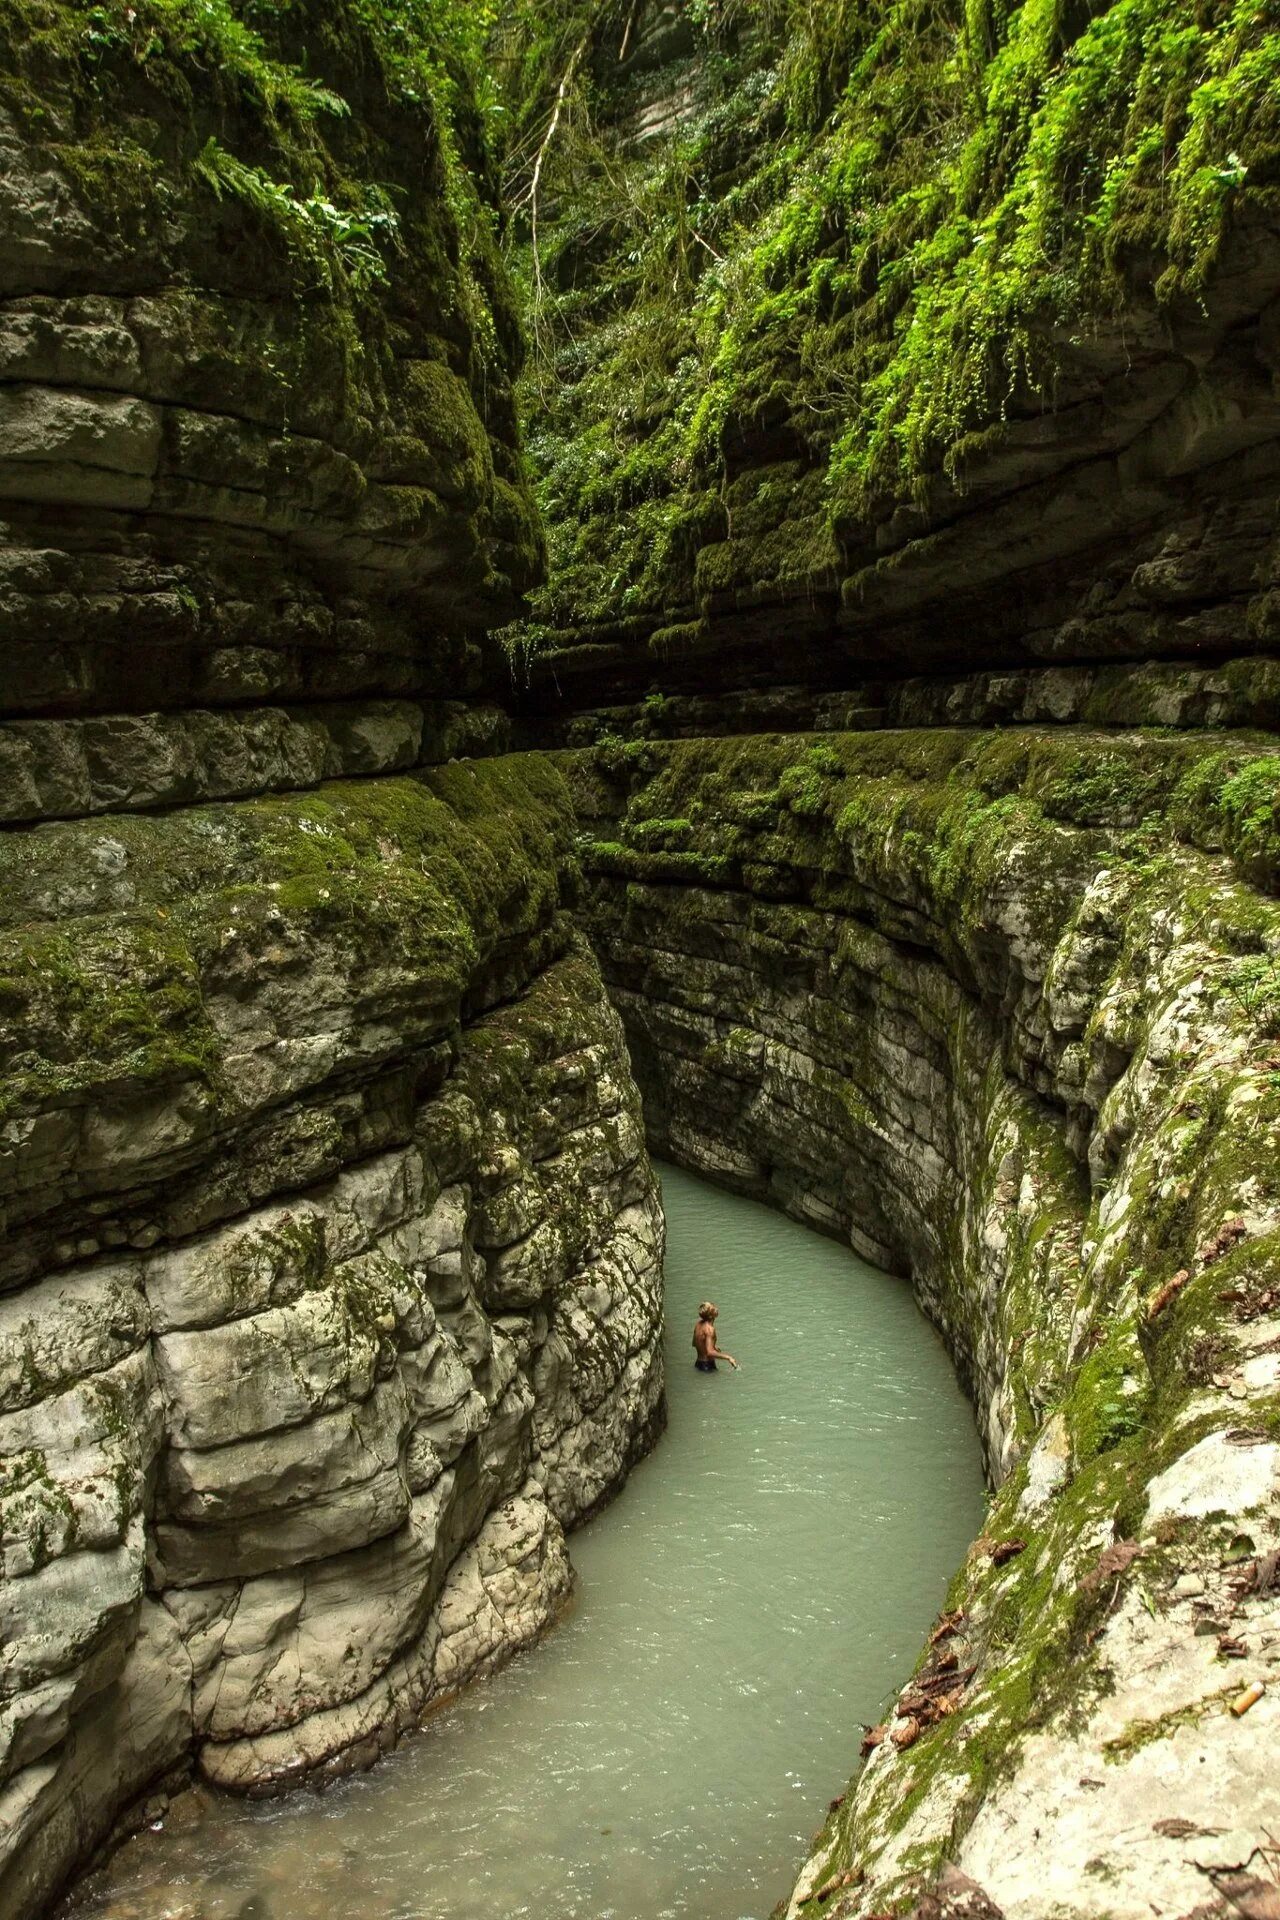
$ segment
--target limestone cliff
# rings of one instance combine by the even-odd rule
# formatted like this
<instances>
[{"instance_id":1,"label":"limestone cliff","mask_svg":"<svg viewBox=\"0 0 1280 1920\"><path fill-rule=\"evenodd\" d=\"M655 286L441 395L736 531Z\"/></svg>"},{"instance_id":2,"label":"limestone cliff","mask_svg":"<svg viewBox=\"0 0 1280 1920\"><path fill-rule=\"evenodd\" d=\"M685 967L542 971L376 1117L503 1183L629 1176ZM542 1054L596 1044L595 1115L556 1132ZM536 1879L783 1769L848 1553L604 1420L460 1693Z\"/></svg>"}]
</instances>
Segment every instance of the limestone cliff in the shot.
<instances>
[{"instance_id":1,"label":"limestone cliff","mask_svg":"<svg viewBox=\"0 0 1280 1920\"><path fill-rule=\"evenodd\" d=\"M567 792L542 761L435 762L504 743L503 717L484 702L486 630L510 611L539 563L539 530L520 470L511 393L520 344L465 84L427 33L364 5L80 7L16 0L0 8L0 596L5 622L0 728L0 1063L0 1555L0 1909L15 1917L39 1911L152 1783L194 1762L208 1779L256 1794L369 1763L425 1708L542 1631L570 1586L563 1532L608 1497L661 1424L661 1220L619 1023L570 918L577 873Z\"/></svg>"},{"instance_id":2,"label":"limestone cliff","mask_svg":"<svg viewBox=\"0 0 1280 1920\"><path fill-rule=\"evenodd\" d=\"M488 777L466 770L369 787L330 787L295 811L284 801L118 822L119 838L71 824L36 837L51 869L9 892L21 923L5 930L9 1087L4 1123L10 1292L0 1301L5 1566L5 1911L33 1911L140 1790L194 1753L206 1778L255 1793L369 1763L426 1705L545 1627L570 1580L560 1532L607 1497L660 1423L660 1220L618 1023L558 904L565 812L545 774L496 762ZM252 834L267 825L273 879L251 865ZM297 836L301 872L280 866L282 823ZM370 834L367 865L351 846Z\"/></svg>"},{"instance_id":3,"label":"limestone cliff","mask_svg":"<svg viewBox=\"0 0 1280 1920\"><path fill-rule=\"evenodd\" d=\"M1261 741L942 730L679 743L613 742L565 758L590 832L588 922L629 1035L653 1137L667 1154L839 1236L912 1281L972 1392L996 1498L918 1671L868 1745L867 1771L822 1834L789 1911L865 1914L905 1910L950 1862L1009 1915L1138 1914L1150 1897L1180 1914L1267 1841L1277 1703L1270 1694L1241 1722L1227 1710L1247 1678L1274 1675L1280 1640L1273 1558L1280 1541L1280 1229L1275 799L1280 763Z\"/></svg>"},{"instance_id":4,"label":"limestone cliff","mask_svg":"<svg viewBox=\"0 0 1280 1920\"><path fill-rule=\"evenodd\" d=\"M964 6L836 0L830 6L584 3L544 55L544 92L569 73L576 110L563 112L538 182L530 452L551 540L551 572L525 636L532 708L553 714L658 694L734 702L754 725L812 725L831 693L855 716L930 717L906 677L937 676L935 707L954 693L976 718L1078 718L1087 698L1102 723L1198 724L1226 691L1240 724L1275 722L1270 673L1251 662L1275 647L1277 87L1274 23L1261 5ZM1002 671L984 703L954 688L961 675ZM1149 677L1134 687L1108 666L1142 661ZM589 52L571 64L584 20Z\"/></svg>"},{"instance_id":5,"label":"limestone cliff","mask_svg":"<svg viewBox=\"0 0 1280 1920\"><path fill-rule=\"evenodd\" d=\"M1280 459L1275 19L1257 6L1039 6L642 4L583 7L542 57L569 97L537 180L522 172L535 329L530 460L551 534L550 575L517 651L525 739L566 748L587 865L586 923L626 1026L653 1141L674 1158L775 1203L910 1279L973 1394L993 1503L915 1675L864 1743L865 1769L817 1838L787 1913L1031 1919L1266 1911L1280 1652L1280 1294L1276 1291L1277 955L1276 571ZM1230 1707L1252 1679L1270 1689L1240 1717Z\"/></svg>"},{"instance_id":6,"label":"limestone cliff","mask_svg":"<svg viewBox=\"0 0 1280 1920\"><path fill-rule=\"evenodd\" d=\"M519 464L511 385L519 354L519 326L496 252L485 177L468 170L464 109L451 120L431 104L439 64L430 47L377 29L376 9L301 5L262 13L270 43L227 4L80 8L49 0L7 0L0 12L0 377L0 497L5 501L5 818L26 819L299 785L435 759L461 699L481 683L481 639L537 574L541 539Z\"/></svg>"}]
</instances>

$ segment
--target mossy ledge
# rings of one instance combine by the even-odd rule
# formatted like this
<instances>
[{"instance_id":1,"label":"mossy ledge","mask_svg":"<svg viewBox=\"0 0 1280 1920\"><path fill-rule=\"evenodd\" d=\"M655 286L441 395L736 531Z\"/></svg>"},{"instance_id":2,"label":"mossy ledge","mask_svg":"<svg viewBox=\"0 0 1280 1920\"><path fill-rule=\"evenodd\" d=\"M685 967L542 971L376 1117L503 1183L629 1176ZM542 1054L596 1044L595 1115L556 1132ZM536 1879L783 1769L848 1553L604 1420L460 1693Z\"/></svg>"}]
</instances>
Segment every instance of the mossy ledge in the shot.
<instances>
[{"instance_id":1,"label":"mossy ledge","mask_svg":"<svg viewBox=\"0 0 1280 1920\"><path fill-rule=\"evenodd\" d=\"M498 210L469 83L427 9L407 17L362 1L253 7L220 0L156 0L88 7L52 0L5 0L0 9L0 131L6 155L0 229L0 407L7 550L5 715L51 716L373 696L463 695L485 677L485 631L515 610L541 566L541 536L521 465L512 385L523 353L518 316L497 247Z\"/></svg>"},{"instance_id":2,"label":"mossy ledge","mask_svg":"<svg viewBox=\"0 0 1280 1920\"><path fill-rule=\"evenodd\" d=\"M7 1644L0 1905L7 1915L37 1914L161 1781L190 1772L238 1792L268 1794L372 1764L426 1709L546 1630L572 1584L563 1533L609 1499L662 1426L661 1215L618 1019L569 914L578 877L567 789L545 757L462 762L411 778L324 784L311 794L48 827L3 839L0 1160L5 1226L0 1292L0 1520Z\"/></svg>"},{"instance_id":3,"label":"mossy ledge","mask_svg":"<svg viewBox=\"0 0 1280 1920\"><path fill-rule=\"evenodd\" d=\"M1280 40L1261 0L1117 0L1085 7L883 0L613 6L585 0L569 9L519 8L509 105L513 180L521 195L514 256L531 304L530 458L550 541L550 573L512 647L531 710L540 717L655 691L707 693L782 685L839 690L872 676L1136 660L1203 661L1274 651L1277 225ZM532 232L530 162L561 81L570 95L539 172L537 233Z\"/></svg>"},{"instance_id":4,"label":"mossy ledge","mask_svg":"<svg viewBox=\"0 0 1280 1920\"><path fill-rule=\"evenodd\" d=\"M1280 1124L1280 903L1262 844L1276 816L1277 764L1267 740L946 731L665 743L640 739L564 756L582 827L587 922L627 1030L653 1139L662 1152L775 1204L909 1276L972 1392L993 1488L986 1526L952 1585L938 1638L887 1702L865 1771L818 1838L787 1913L906 1913L950 1864L1015 1915L1130 1914L1155 1890L1178 1913L1197 1905L1213 1848L1189 1860L1181 1821L1264 1845L1276 1704L1269 1693L1243 1722L1227 1710L1248 1678L1276 1679L1275 1597L1251 1588L1252 1568L1280 1541L1280 1188L1274 1172ZM1245 1665L1218 1654L1223 1635L1245 1642Z\"/></svg>"}]
</instances>

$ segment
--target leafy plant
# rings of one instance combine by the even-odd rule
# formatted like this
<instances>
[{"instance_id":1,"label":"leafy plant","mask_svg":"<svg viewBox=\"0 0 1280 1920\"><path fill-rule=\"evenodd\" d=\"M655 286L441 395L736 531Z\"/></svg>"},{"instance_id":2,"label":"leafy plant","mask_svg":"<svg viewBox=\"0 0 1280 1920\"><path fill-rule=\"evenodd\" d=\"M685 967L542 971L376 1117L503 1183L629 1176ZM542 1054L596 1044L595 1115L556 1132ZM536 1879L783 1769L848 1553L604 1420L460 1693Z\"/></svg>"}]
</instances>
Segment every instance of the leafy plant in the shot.
<instances>
[{"instance_id":1,"label":"leafy plant","mask_svg":"<svg viewBox=\"0 0 1280 1920\"><path fill-rule=\"evenodd\" d=\"M634 108L625 77L614 78L630 9L606 0L522 0L496 26L507 178L516 198L546 134L573 51L590 35L590 55L576 65L543 178L536 358L528 395L538 420L529 451L552 541L552 581L538 615L561 628L690 605L699 593L751 583L733 569L767 564L760 552L710 561L726 578L693 577L694 556L734 530L733 441L762 431L798 449L797 469L825 476L825 494L784 503L775 516L820 570L835 540L886 496L926 499L941 474L961 488L971 463L1012 419L1052 407L1062 364L1095 332L1122 323L1135 272L1154 260L1159 299L1203 294L1230 225L1273 200L1280 163L1280 36L1270 0L1110 0L1078 10L1054 0L949 0L705 1L688 12L701 46L676 128L637 144L606 133ZM511 225L513 264L532 299L527 222Z\"/></svg>"},{"instance_id":2,"label":"leafy plant","mask_svg":"<svg viewBox=\"0 0 1280 1920\"><path fill-rule=\"evenodd\" d=\"M1274 955L1251 955L1234 963L1223 976L1222 985L1226 996L1244 1015L1258 1024L1269 1034L1280 1033L1280 963Z\"/></svg>"},{"instance_id":3,"label":"leafy plant","mask_svg":"<svg viewBox=\"0 0 1280 1920\"><path fill-rule=\"evenodd\" d=\"M301 199L292 184L275 181L260 168L245 164L210 137L195 164L195 170L220 200L230 194L284 230L292 252L313 266L332 290L336 274L342 276L358 294L387 279L386 262L378 244L398 243L399 220L384 189L370 188L366 207L355 211L338 207L316 185L307 199Z\"/></svg>"}]
</instances>

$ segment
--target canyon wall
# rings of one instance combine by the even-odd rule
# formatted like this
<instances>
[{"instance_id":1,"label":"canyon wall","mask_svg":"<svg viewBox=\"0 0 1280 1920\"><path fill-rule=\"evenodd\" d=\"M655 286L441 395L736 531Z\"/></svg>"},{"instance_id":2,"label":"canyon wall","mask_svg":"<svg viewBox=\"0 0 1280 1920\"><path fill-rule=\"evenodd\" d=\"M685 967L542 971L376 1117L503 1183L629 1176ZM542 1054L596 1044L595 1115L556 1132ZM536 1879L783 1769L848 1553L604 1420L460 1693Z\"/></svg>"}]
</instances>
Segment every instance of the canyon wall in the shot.
<instances>
[{"instance_id":1,"label":"canyon wall","mask_svg":"<svg viewBox=\"0 0 1280 1920\"><path fill-rule=\"evenodd\" d=\"M890 1698L781 1915L1048 1920L1267 1912L1273 1899L1280 1527L1280 1294L1276 1286L1280 757L1276 752L1280 260L1275 26L1257 9L884 6L687 7L653 1L618 15L596 6L569 84L582 109L542 168L532 470L550 537L550 569L515 649L524 740L560 752L583 831L586 924L626 1028L652 1139L664 1154L792 1213L909 1279L971 1392L992 1486L991 1508L912 1677ZM567 72L568 28L545 82Z\"/></svg>"},{"instance_id":2,"label":"canyon wall","mask_svg":"<svg viewBox=\"0 0 1280 1920\"><path fill-rule=\"evenodd\" d=\"M513 610L541 566L541 534L520 466L513 397L521 330L496 247L486 174L470 155L465 97L452 120L432 106L430 48L375 32L376 14L358 7L265 9L270 45L226 5L103 9L101 19L51 0L9 0L0 16L0 260L6 666L2 739L6 820L27 820L311 785L321 778L389 771L448 756L495 724L482 709L484 633Z\"/></svg>"},{"instance_id":3,"label":"canyon wall","mask_svg":"<svg viewBox=\"0 0 1280 1920\"><path fill-rule=\"evenodd\" d=\"M5 1911L32 1911L146 1786L193 1756L207 1779L258 1794L369 1762L434 1699L540 1632L570 1583L561 1532L607 1498L661 1423L661 1220L619 1026L559 900L568 809L545 770L503 760L404 781L326 787L310 797L50 829L6 846L5 1004L12 1043L4 1120L7 1292L0 1301L5 1475Z\"/></svg>"},{"instance_id":4,"label":"canyon wall","mask_svg":"<svg viewBox=\"0 0 1280 1920\"><path fill-rule=\"evenodd\" d=\"M444 761L507 744L507 721L486 697L489 628L506 616L539 566L540 534L519 464L511 389L520 347L464 89L443 114L440 58L358 6L300 6L265 15L272 42L230 7L79 8L33 2L0 8L0 597L5 623L0 725L0 1061L0 1457L0 1909L34 1915L156 1787L187 1773L257 1794L368 1764L437 1701L544 1630L572 1582L563 1533L608 1498L661 1426L661 1216L620 1026L571 917L577 867L567 791L544 760Z\"/></svg>"},{"instance_id":5,"label":"canyon wall","mask_svg":"<svg viewBox=\"0 0 1280 1920\"><path fill-rule=\"evenodd\" d=\"M1102 725L1275 725L1279 257L1274 40L1262 11L1126 5L967 10L843 0L830 7L642 4L624 18L586 0L590 54L577 68L580 121L563 123L543 165L530 461L551 542L548 579L535 590L521 664L540 739L585 740L583 712L606 707L624 728L655 692L671 703L656 731L1079 720ZM570 56L550 55L548 88Z\"/></svg>"},{"instance_id":6,"label":"canyon wall","mask_svg":"<svg viewBox=\"0 0 1280 1920\"><path fill-rule=\"evenodd\" d=\"M1251 1679L1275 1681L1280 1635L1274 1552L1280 1544L1280 1238L1276 804L1280 763L1260 740L943 730L620 743L565 756L589 844L588 925L628 1033L652 1138L663 1153L838 1237L911 1280L971 1391L993 1490L992 1505L917 1671L866 1741L867 1768L817 1839L789 1914L903 1912L949 1873L968 1876L997 1911L1023 1916L1212 1912L1235 1872L1261 1883L1274 1805L1275 1688L1241 1721L1228 1708Z\"/></svg>"}]
</instances>

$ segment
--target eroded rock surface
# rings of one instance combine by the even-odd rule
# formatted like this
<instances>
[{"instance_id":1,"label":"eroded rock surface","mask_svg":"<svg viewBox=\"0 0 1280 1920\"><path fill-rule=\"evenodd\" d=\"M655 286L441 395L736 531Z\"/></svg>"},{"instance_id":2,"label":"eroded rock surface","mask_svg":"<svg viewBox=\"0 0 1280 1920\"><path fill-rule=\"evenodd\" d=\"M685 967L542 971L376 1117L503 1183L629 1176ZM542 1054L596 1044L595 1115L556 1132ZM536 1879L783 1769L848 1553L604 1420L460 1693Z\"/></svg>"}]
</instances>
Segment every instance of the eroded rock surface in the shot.
<instances>
[{"instance_id":1,"label":"eroded rock surface","mask_svg":"<svg viewBox=\"0 0 1280 1920\"><path fill-rule=\"evenodd\" d=\"M916 1673L866 1742L866 1771L820 1835L787 1912L869 1915L927 1904L947 1862L1009 1916L1218 1912L1215 1875L1269 1872L1280 1661L1276 1550L1280 1543L1280 1217L1275 874L1269 865L1277 764L1262 743L1008 731L614 743L566 758L587 832L588 920L630 1039L654 1139L665 1153L840 1237L911 1279L971 1389L994 1490L992 1506ZM1232 799L1254 794L1247 837L1233 824ZM1255 1681L1266 1689L1245 1713L1231 1710Z\"/></svg>"},{"instance_id":2,"label":"eroded rock surface","mask_svg":"<svg viewBox=\"0 0 1280 1920\"><path fill-rule=\"evenodd\" d=\"M375 808L373 865L355 870L349 841L330 886L261 880L260 920L242 823L223 815L128 821L129 855L94 871L82 925L55 922L66 953L101 956L91 981L40 962L42 888L54 866L77 882L84 827L50 828L12 886L10 1020L30 1045L42 1010L63 1022L63 1059L29 1082L13 1067L4 1122L11 1290L0 1297L0 1448L4 1452L4 1909L32 1911L148 1782L193 1754L210 1781L258 1794L369 1762L434 1699L540 1633L570 1584L562 1533L610 1495L661 1422L661 1220L618 1021L558 902L566 814L538 766L489 761L400 788L326 789L301 818L301 846L324 839L344 809ZM159 978L140 1009L132 938L159 928L191 994L166 1009ZM76 1012L99 1006L91 1061L77 1050ZM197 835L213 862L199 891L188 835ZM172 854L170 905L153 893Z\"/></svg>"},{"instance_id":3,"label":"eroded rock surface","mask_svg":"<svg viewBox=\"0 0 1280 1920\"><path fill-rule=\"evenodd\" d=\"M0 821L0 1209L0 1909L38 1912L156 1779L194 1764L211 1782L262 1794L368 1763L424 1710L543 1631L570 1587L564 1532L609 1497L661 1424L661 1219L620 1026L569 917L575 871L567 794L545 763L504 757L510 726L491 699L488 631L514 608L540 563L540 532L519 464L513 397L520 331L494 240L490 187L461 73L443 111L437 48L362 6L100 8L20 0L0 8Z\"/></svg>"},{"instance_id":4,"label":"eroded rock surface","mask_svg":"<svg viewBox=\"0 0 1280 1920\"><path fill-rule=\"evenodd\" d=\"M1050 719L1087 697L1094 724L1179 724L1220 704L1195 684L1221 668L1239 704L1234 724L1275 724L1250 656L1275 669L1278 296L1273 22L1259 13L1208 16L1175 0L1140 30L1130 8L1105 4L1048 22L1025 9L945 20L925 7L748 8L640 0L627 10L581 6L584 41L573 93L597 144L561 137L544 156L539 234L541 371L530 454L552 546L549 578L535 593L527 704L543 726L566 727L584 710L651 700L650 731L683 731L686 703L704 702L704 731L722 731L721 710L790 693L800 706L861 691L861 725L917 723L985 704L996 719L1027 697ZM531 153L567 55L527 32L527 60L544 91L523 97ZM1221 190L1186 208L1182 196L1212 168ZM1178 37L1176 78L1159 31Z\"/></svg>"},{"instance_id":5,"label":"eroded rock surface","mask_svg":"<svg viewBox=\"0 0 1280 1920\"><path fill-rule=\"evenodd\" d=\"M5 820L268 791L447 758L485 738L459 707L485 680L485 631L512 610L540 564L540 533L519 465L512 385L520 354L519 325L492 238L483 157L470 152L464 95L455 133L424 79L430 48L353 6L306 5L242 22L233 9L107 9L100 18L59 0L12 0L0 19L0 504L6 664L0 708Z\"/></svg>"}]
</instances>

